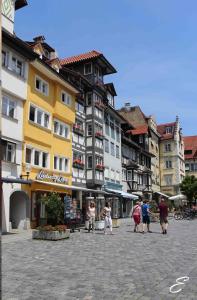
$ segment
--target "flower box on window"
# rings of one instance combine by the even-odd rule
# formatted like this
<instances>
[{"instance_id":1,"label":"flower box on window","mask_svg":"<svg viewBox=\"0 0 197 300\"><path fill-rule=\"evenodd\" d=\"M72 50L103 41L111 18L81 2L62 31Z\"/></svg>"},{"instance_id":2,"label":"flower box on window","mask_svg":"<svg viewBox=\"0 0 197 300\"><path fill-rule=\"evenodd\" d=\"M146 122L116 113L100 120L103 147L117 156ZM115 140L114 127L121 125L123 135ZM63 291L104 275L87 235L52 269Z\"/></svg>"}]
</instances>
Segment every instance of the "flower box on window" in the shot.
<instances>
[{"instance_id":1,"label":"flower box on window","mask_svg":"<svg viewBox=\"0 0 197 300\"><path fill-rule=\"evenodd\" d=\"M73 163L73 167L80 169L84 169L84 162L80 161L82 160L76 159L78 160L74 160Z\"/></svg>"},{"instance_id":2,"label":"flower box on window","mask_svg":"<svg viewBox=\"0 0 197 300\"><path fill-rule=\"evenodd\" d=\"M74 124L73 127L73 131L78 134L83 135L84 135L84 131L82 127L80 125L76 124Z\"/></svg>"},{"instance_id":3,"label":"flower box on window","mask_svg":"<svg viewBox=\"0 0 197 300\"><path fill-rule=\"evenodd\" d=\"M101 164L97 164L95 168L97 169L95 170L98 170L103 171L105 167L103 167L105 166Z\"/></svg>"},{"instance_id":4,"label":"flower box on window","mask_svg":"<svg viewBox=\"0 0 197 300\"><path fill-rule=\"evenodd\" d=\"M95 133L95 135L96 137L102 139L104 138L104 136L102 132L98 131Z\"/></svg>"}]
</instances>

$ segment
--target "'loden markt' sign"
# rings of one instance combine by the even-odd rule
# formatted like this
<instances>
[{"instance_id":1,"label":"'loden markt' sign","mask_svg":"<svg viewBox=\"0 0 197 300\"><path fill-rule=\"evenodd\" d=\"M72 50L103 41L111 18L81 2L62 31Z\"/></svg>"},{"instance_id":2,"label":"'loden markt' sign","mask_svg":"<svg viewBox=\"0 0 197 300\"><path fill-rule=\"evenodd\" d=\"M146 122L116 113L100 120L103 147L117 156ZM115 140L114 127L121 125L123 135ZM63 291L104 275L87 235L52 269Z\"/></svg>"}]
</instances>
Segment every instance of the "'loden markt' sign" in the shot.
<instances>
[{"instance_id":1,"label":"'loden markt' sign","mask_svg":"<svg viewBox=\"0 0 197 300\"><path fill-rule=\"evenodd\" d=\"M68 179L64 177L56 175L51 175L47 173L42 170L37 174L36 179L50 181L57 183L60 183L64 184L68 183Z\"/></svg>"}]
</instances>

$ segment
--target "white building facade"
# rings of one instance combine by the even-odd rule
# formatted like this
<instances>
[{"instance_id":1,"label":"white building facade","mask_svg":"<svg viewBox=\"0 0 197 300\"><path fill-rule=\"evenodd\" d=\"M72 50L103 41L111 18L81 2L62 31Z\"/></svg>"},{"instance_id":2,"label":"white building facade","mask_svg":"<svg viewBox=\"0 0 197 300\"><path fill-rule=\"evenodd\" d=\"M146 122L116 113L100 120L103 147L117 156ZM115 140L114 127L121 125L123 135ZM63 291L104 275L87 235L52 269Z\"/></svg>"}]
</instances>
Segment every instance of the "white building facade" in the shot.
<instances>
[{"instance_id":1,"label":"white building facade","mask_svg":"<svg viewBox=\"0 0 197 300\"><path fill-rule=\"evenodd\" d=\"M22 160L23 130L23 104L27 97L28 59L29 61L31 55L23 49L22 45L19 40L13 35L14 25L14 18L15 8L19 8L25 5L22 0L19 5L19 1L2 1L2 28L3 26L2 39L3 42L2 49L2 124L1 150L2 156L2 177L3 181L2 210L2 232L8 232L13 228L24 229L28 228L29 221L29 203L27 195L21 190L21 184L26 182L20 178L21 174Z\"/></svg>"}]
</instances>

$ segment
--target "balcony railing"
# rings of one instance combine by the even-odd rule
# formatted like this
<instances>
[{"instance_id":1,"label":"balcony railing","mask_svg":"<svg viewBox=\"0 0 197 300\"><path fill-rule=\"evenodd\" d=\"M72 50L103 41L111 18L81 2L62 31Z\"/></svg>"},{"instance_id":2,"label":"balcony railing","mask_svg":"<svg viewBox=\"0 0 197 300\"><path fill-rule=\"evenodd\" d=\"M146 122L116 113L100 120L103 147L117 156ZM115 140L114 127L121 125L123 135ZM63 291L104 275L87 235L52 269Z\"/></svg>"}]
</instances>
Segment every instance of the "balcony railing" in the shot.
<instances>
[{"instance_id":1,"label":"balcony railing","mask_svg":"<svg viewBox=\"0 0 197 300\"><path fill-rule=\"evenodd\" d=\"M73 167L76 168L80 169L84 169L84 162L80 160L74 160L73 163Z\"/></svg>"},{"instance_id":2,"label":"balcony railing","mask_svg":"<svg viewBox=\"0 0 197 300\"><path fill-rule=\"evenodd\" d=\"M73 129L74 132L78 134L83 136L84 134L84 130L83 129L80 125L76 124L74 124Z\"/></svg>"}]
</instances>

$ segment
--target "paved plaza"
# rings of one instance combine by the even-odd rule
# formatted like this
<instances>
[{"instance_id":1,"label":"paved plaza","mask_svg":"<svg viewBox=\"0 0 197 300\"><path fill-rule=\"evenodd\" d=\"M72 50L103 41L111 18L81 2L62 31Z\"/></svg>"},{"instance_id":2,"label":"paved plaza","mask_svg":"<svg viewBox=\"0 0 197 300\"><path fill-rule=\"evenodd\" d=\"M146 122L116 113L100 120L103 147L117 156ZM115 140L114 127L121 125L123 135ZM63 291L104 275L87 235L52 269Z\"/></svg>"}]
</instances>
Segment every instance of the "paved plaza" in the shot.
<instances>
[{"instance_id":1,"label":"paved plaza","mask_svg":"<svg viewBox=\"0 0 197 300\"><path fill-rule=\"evenodd\" d=\"M168 235L160 235L160 228L158 223L151 224L152 233L139 234L133 232L133 225L129 219L121 224L120 228L114 229L114 235L105 235L101 232L88 233L84 230L71 234L70 239L55 242L51 241L40 241L31 239L30 233L6 235L2 237L2 300L42 299L53 300L57 299L74 300L80 299L87 300L151 300L178 299L197 300L197 220L189 221L185 220L179 221L171 220ZM189 277L189 281L174 287L173 291L182 290L175 294L169 293L169 287L176 283L176 279L185 276Z\"/></svg>"}]
</instances>

